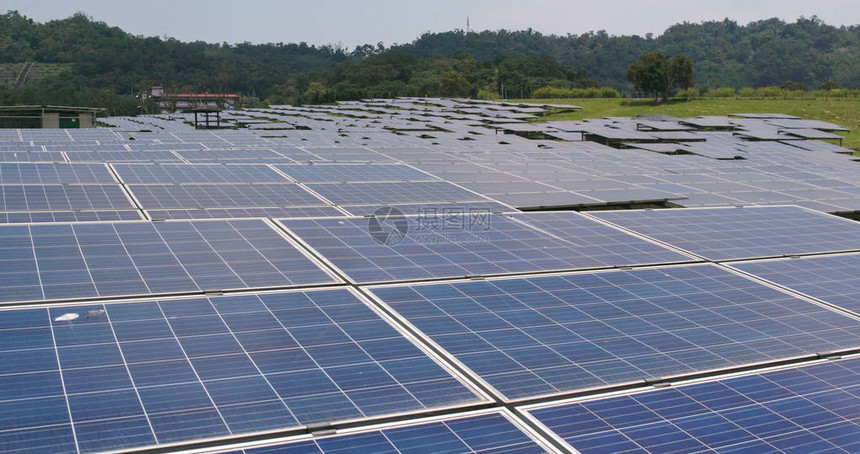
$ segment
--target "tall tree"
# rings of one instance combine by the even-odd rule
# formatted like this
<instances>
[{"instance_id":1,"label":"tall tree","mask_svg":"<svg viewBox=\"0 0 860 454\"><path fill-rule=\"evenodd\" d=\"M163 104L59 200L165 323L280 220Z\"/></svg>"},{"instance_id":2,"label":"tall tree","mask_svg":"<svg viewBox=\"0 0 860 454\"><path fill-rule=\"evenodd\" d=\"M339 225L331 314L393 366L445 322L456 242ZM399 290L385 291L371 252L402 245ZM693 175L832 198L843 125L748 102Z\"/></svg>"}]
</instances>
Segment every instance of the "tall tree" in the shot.
<instances>
[{"instance_id":1,"label":"tall tree","mask_svg":"<svg viewBox=\"0 0 860 454\"><path fill-rule=\"evenodd\" d=\"M633 83L636 90L654 95L656 100L662 97L664 102L679 89L686 89L692 87L694 82L693 76L694 72L692 61L683 55L670 56L655 52L644 54L636 63L629 66L627 72L627 79Z\"/></svg>"}]
</instances>

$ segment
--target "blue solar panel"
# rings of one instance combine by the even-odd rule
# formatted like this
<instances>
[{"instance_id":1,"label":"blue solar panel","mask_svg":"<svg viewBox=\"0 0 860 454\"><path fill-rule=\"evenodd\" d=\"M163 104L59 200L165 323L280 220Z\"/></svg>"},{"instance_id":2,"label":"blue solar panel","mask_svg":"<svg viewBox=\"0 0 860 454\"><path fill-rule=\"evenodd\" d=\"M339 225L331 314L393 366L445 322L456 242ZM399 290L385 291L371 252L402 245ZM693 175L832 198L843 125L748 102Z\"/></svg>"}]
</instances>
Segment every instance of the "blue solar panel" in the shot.
<instances>
[{"instance_id":1,"label":"blue solar panel","mask_svg":"<svg viewBox=\"0 0 860 454\"><path fill-rule=\"evenodd\" d=\"M406 215L437 216L442 216L446 214L459 213L469 214L470 213L489 213L516 212L516 210L510 207L494 201L483 201L481 202L426 203L418 204L394 204L384 205L387 207L394 208ZM376 205L365 205L361 206L343 206L342 208L354 216L367 216L372 215L384 206Z\"/></svg>"},{"instance_id":2,"label":"blue solar panel","mask_svg":"<svg viewBox=\"0 0 860 454\"><path fill-rule=\"evenodd\" d=\"M264 207L254 208L217 208L193 210L182 210L178 209L164 210L146 210L149 217L154 220L185 219L221 219L254 217L275 218L299 218L322 217L335 217L344 215L341 211L332 206L290 207L268 208Z\"/></svg>"},{"instance_id":3,"label":"blue solar panel","mask_svg":"<svg viewBox=\"0 0 860 454\"><path fill-rule=\"evenodd\" d=\"M524 432L505 414L495 412L487 414L463 417L452 417L422 424L402 425L372 430L357 431L353 433L288 442L257 448L250 448L239 451L248 454L302 453L322 454L343 452L382 453L419 453L423 452L444 453L543 453L547 450L534 439Z\"/></svg>"},{"instance_id":4,"label":"blue solar panel","mask_svg":"<svg viewBox=\"0 0 860 454\"><path fill-rule=\"evenodd\" d=\"M32 223L55 222L81 222L104 221L139 220L144 219L140 211L121 210L111 211L99 210L101 211L49 211L41 212L37 211L19 212L0 212L0 224L5 223Z\"/></svg>"},{"instance_id":5,"label":"blue solar panel","mask_svg":"<svg viewBox=\"0 0 860 454\"><path fill-rule=\"evenodd\" d=\"M74 451L87 452L124 449L256 432L287 429L315 423L329 423L479 403L483 400L393 328L348 289L326 290L107 304L0 311L0 446L1 451L44 450L54 452Z\"/></svg>"},{"instance_id":6,"label":"blue solar panel","mask_svg":"<svg viewBox=\"0 0 860 454\"><path fill-rule=\"evenodd\" d=\"M135 208L126 194L119 185L66 185L55 184L51 185L0 185L0 211L62 211L85 210L123 210Z\"/></svg>"},{"instance_id":7,"label":"blue solar panel","mask_svg":"<svg viewBox=\"0 0 860 454\"><path fill-rule=\"evenodd\" d=\"M258 220L167 222L163 223L133 222L74 224L0 225L0 243L3 247L0 263L0 302L72 299L127 295L142 295L229 289L274 287L332 283L337 281L306 257L267 224Z\"/></svg>"},{"instance_id":8,"label":"blue solar panel","mask_svg":"<svg viewBox=\"0 0 860 454\"><path fill-rule=\"evenodd\" d=\"M562 240L515 220L518 216L495 215L485 211L447 211L443 210L414 217L401 217L393 221L409 227L404 237L388 237L384 229L393 227L373 224L375 218L362 219L348 218L341 219L283 220L284 225L355 282L362 283L544 271L595 268L625 265L689 261L689 258L640 239L625 234L587 219L577 218L568 224L568 237L581 232L581 237Z\"/></svg>"},{"instance_id":9,"label":"blue solar panel","mask_svg":"<svg viewBox=\"0 0 860 454\"><path fill-rule=\"evenodd\" d=\"M295 183L270 184L262 183L260 184L229 184L131 185L127 186L144 209L180 209L225 208L277 207L319 206L327 204Z\"/></svg>"},{"instance_id":10,"label":"blue solar panel","mask_svg":"<svg viewBox=\"0 0 860 454\"><path fill-rule=\"evenodd\" d=\"M590 213L597 217L712 260L725 260L747 258L766 257L823 252L860 250L860 224L841 218L796 207L746 207L741 209L689 209L634 211L610 211Z\"/></svg>"},{"instance_id":11,"label":"blue solar panel","mask_svg":"<svg viewBox=\"0 0 860 454\"><path fill-rule=\"evenodd\" d=\"M438 179L430 175L405 165L395 164L362 164L358 165L338 164L319 164L317 165L280 165L275 167L297 181L302 182L380 182L387 181L391 182L404 181L432 181Z\"/></svg>"},{"instance_id":12,"label":"blue solar panel","mask_svg":"<svg viewBox=\"0 0 860 454\"><path fill-rule=\"evenodd\" d=\"M860 255L854 254L845 255L832 255L785 260L778 260L747 262L732 264L733 267L802 293L809 295L860 315Z\"/></svg>"},{"instance_id":13,"label":"blue solar panel","mask_svg":"<svg viewBox=\"0 0 860 454\"><path fill-rule=\"evenodd\" d=\"M102 163L106 162L115 163L144 162L182 162L182 159L172 152L168 151L137 151L133 152L125 151L83 151L77 152L67 151L66 154L70 162L95 162Z\"/></svg>"},{"instance_id":14,"label":"blue solar panel","mask_svg":"<svg viewBox=\"0 0 860 454\"><path fill-rule=\"evenodd\" d=\"M532 409L527 412L581 453L628 452L856 452L860 449L858 414L860 404L860 358L820 364L610 398Z\"/></svg>"},{"instance_id":15,"label":"blue solar panel","mask_svg":"<svg viewBox=\"0 0 860 454\"><path fill-rule=\"evenodd\" d=\"M342 183L336 184L312 183L307 186L328 200L337 205L382 205L415 203L476 201L487 200L485 197L463 189L448 182L438 181L425 181L422 182Z\"/></svg>"},{"instance_id":16,"label":"blue solar panel","mask_svg":"<svg viewBox=\"0 0 860 454\"><path fill-rule=\"evenodd\" d=\"M117 183L104 164L70 164L26 163L0 163L0 184L60 184Z\"/></svg>"},{"instance_id":17,"label":"blue solar panel","mask_svg":"<svg viewBox=\"0 0 860 454\"><path fill-rule=\"evenodd\" d=\"M673 376L857 347L860 342L860 324L850 318L757 283L713 265L684 266L455 283L376 287L372 293L509 399L513 399L589 389L659 377Z\"/></svg>"},{"instance_id":18,"label":"blue solar panel","mask_svg":"<svg viewBox=\"0 0 860 454\"><path fill-rule=\"evenodd\" d=\"M43 162L47 163L60 162L66 162L65 156L60 152L43 152L13 151L0 151L0 162L8 162L12 163L17 162Z\"/></svg>"},{"instance_id":19,"label":"blue solar panel","mask_svg":"<svg viewBox=\"0 0 860 454\"><path fill-rule=\"evenodd\" d=\"M295 162L291 159L281 155L270 149L260 149L245 148L234 150L220 150L216 149L185 151L176 151L175 154L190 162L207 163L237 163L248 162L271 163L288 163Z\"/></svg>"},{"instance_id":20,"label":"blue solar panel","mask_svg":"<svg viewBox=\"0 0 860 454\"><path fill-rule=\"evenodd\" d=\"M287 182L287 179L266 165L203 165L169 164L156 165L140 164L117 164L113 166L124 183L129 184L156 184L179 183L268 183Z\"/></svg>"}]
</instances>

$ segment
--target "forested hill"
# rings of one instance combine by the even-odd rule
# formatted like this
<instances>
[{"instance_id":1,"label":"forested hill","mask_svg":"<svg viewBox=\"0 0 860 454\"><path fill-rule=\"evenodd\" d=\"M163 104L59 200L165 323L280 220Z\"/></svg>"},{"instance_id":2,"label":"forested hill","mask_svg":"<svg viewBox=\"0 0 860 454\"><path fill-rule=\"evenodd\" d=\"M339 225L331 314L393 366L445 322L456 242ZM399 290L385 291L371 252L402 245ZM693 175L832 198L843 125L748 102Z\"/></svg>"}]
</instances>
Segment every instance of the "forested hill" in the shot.
<instances>
[{"instance_id":1,"label":"forested hill","mask_svg":"<svg viewBox=\"0 0 860 454\"><path fill-rule=\"evenodd\" d=\"M86 105L106 107L110 113L134 113L138 103L133 96L152 85L163 85L168 91L233 92L242 94L248 102L265 101L276 103L410 95L529 96L540 87L584 89L607 85L626 93L631 88L626 78L626 68L646 52L681 53L694 60L696 87L754 87L778 85L790 80L813 88L830 79L845 88L860 88L860 26L834 28L814 18L788 23L773 18L744 25L731 21L675 24L658 37L610 36L603 32L564 36L544 35L534 31L506 31L426 33L410 43L386 48L382 44L357 46L354 50L304 44L273 44L184 42L174 39L133 35L82 14L41 24L15 12L0 14L0 104L23 103ZM25 81L19 81L22 68L31 68Z\"/></svg>"},{"instance_id":2,"label":"forested hill","mask_svg":"<svg viewBox=\"0 0 860 454\"><path fill-rule=\"evenodd\" d=\"M847 88L860 88L860 25L839 28L827 25L814 17L789 23L776 19L757 21L744 26L730 20L707 22L698 24L686 23L674 25L658 37L611 36L602 31L568 36L544 35L535 31L505 31L426 33L412 43L398 46L397 50L422 57L451 56L466 52L479 60L491 59L500 54L510 56L548 55L563 64L585 70L589 76L602 84L622 89L627 86L626 68L644 54L650 52L686 55L695 62L696 86L725 87L758 87L781 84L788 80L814 87L830 79Z\"/></svg>"}]
</instances>

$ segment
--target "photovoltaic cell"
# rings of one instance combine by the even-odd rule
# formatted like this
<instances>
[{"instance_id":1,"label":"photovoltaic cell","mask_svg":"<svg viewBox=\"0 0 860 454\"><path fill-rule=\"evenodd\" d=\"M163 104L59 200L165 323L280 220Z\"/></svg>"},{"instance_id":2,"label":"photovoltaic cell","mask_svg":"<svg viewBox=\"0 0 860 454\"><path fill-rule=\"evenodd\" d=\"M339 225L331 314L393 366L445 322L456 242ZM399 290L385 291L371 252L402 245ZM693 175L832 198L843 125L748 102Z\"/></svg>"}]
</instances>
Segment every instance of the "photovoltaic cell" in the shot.
<instances>
[{"instance_id":1,"label":"photovoltaic cell","mask_svg":"<svg viewBox=\"0 0 860 454\"><path fill-rule=\"evenodd\" d=\"M856 452L860 446L857 414L860 407L860 359L855 358L746 376L597 400L531 409L528 413L558 435L580 453L628 452Z\"/></svg>"},{"instance_id":2,"label":"photovoltaic cell","mask_svg":"<svg viewBox=\"0 0 860 454\"><path fill-rule=\"evenodd\" d=\"M711 265L684 266L481 281L371 288L373 294L509 399L541 396L738 366L856 347L860 341L860 324L850 318Z\"/></svg>"},{"instance_id":3,"label":"photovoltaic cell","mask_svg":"<svg viewBox=\"0 0 860 454\"><path fill-rule=\"evenodd\" d=\"M500 212L516 212L513 208L507 206L494 201L479 202L429 203L378 205L348 206L340 207L355 216L365 216L372 215L381 209L394 208L406 215L439 216L445 216L465 214L471 214Z\"/></svg>"},{"instance_id":4,"label":"photovoltaic cell","mask_svg":"<svg viewBox=\"0 0 860 454\"><path fill-rule=\"evenodd\" d=\"M85 210L122 210L135 208L125 193L119 185L103 185L99 184L87 185L66 185L54 184L52 185L0 185L0 211L62 211Z\"/></svg>"},{"instance_id":5,"label":"photovoltaic cell","mask_svg":"<svg viewBox=\"0 0 860 454\"><path fill-rule=\"evenodd\" d=\"M337 282L306 257L262 220L237 220L157 223L139 222L13 225L0 226L0 242L4 245L0 262L0 302L7 302L86 298L127 295L142 295L247 288L275 287Z\"/></svg>"},{"instance_id":6,"label":"photovoltaic cell","mask_svg":"<svg viewBox=\"0 0 860 454\"><path fill-rule=\"evenodd\" d=\"M385 221L374 218L310 219L285 220L279 221L355 282L366 283L546 271L594 268L635 264L686 261L691 259L655 245L585 219L579 220L580 232L588 230L587 224L594 224L589 236L567 241L547 234L507 216L476 212L459 212L448 214L443 212ZM406 227L406 236L397 236L402 227Z\"/></svg>"},{"instance_id":7,"label":"photovoltaic cell","mask_svg":"<svg viewBox=\"0 0 860 454\"><path fill-rule=\"evenodd\" d=\"M438 181L425 181L423 182L388 182L376 183L308 184L307 186L336 205L380 205L437 202L452 202L485 200L485 197L471 192L456 186L448 182Z\"/></svg>"},{"instance_id":8,"label":"photovoltaic cell","mask_svg":"<svg viewBox=\"0 0 860 454\"><path fill-rule=\"evenodd\" d=\"M268 183L287 182L288 180L266 165L199 165L173 164L151 165L118 164L113 166L124 183L131 184L205 183Z\"/></svg>"},{"instance_id":9,"label":"photovoltaic cell","mask_svg":"<svg viewBox=\"0 0 860 454\"><path fill-rule=\"evenodd\" d=\"M388 324L347 289L232 296L0 311L0 420L0 451L96 452L158 445L271 430L283 430L321 422L335 422L478 403L483 400Z\"/></svg>"},{"instance_id":10,"label":"photovoltaic cell","mask_svg":"<svg viewBox=\"0 0 860 454\"><path fill-rule=\"evenodd\" d=\"M102 164L64 164L42 163L0 163L0 184L83 184L92 183L111 184L116 182L106 166Z\"/></svg>"},{"instance_id":11,"label":"photovoltaic cell","mask_svg":"<svg viewBox=\"0 0 860 454\"><path fill-rule=\"evenodd\" d=\"M567 241L571 242L583 248L583 253L591 257L599 258L606 263L623 265L667 263L674 262L689 261L693 259L621 231L590 220L574 212L556 212L552 213L528 213L512 215L512 218L533 226Z\"/></svg>"},{"instance_id":12,"label":"photovoltaic cell","mask_svg":"<svg viewBox=\"0 0 860 454\"><path fill-rule=\"evenodd\" d=\"M430 175L404 165L394 164L369 164L353 165L323 164L316 165L278 165L277 168L299 182L376 182L389 181L393 182L402 181L432 181L437 179Z\"/></svg>"},{"instance_id":13,"label":"photovoltaic cell","mask_svg":"<svg viewBox=\"0 0 860 454\"><path fill-rule=\"evenodd\" d=\"M109 211L49 211L41 212L37 211L19 212L0 212L0 224L5 223L31 223L54 222L81 222L104 221L143 220L142 212L138 211L125 210Z\"/></svg>"},{"instance_id":14,"label":"photovoltaic cell","mask_svg":"<svg viewBox=\"0 0 860 454\"><path fill-rule=\"evenodd\" d=\"M483 453L497 452L512 453L542 453L547 451L504 415L498 412L487 414L458 418L454 417L432 422L380 429L306 440L238 451L247 454L304 453L322 454L347 451L369 453L414 453L421 452L454 453L466 452Z\"/></svg>"},{"instance_id":15,"label":"photovoltaic cell","mask_svg":"<svg viewBox=\"0 0 860 454\"><path fill-rule=\"evenodd\" d=\"M219 219L255 217L274 218L295 218L328 217L343 216L342 212L333 206L319 206L317 207L283 207L269 208L265 207L251 208L220 208L189 210L172 209L168 210L146 210L149 217L154 220L185 219Z\"/></svg>"},{"instance_id":16,"label":"photovoltaic cell","mask_svg":"<svg viewBox=\"0 0 860 454\"><path fill-rule=\"evenodd\" d=\"M759 277L813 297L860 315L860 255L854 254L831 255L785 260L755 261L732 264L731 266Z\"/></svg>"},{"instance_id":17,"label":"photovoltaic cell","mask_svg":"<svg viewBox=\"0 0 860 454\"><path fill-rule=\"evenodd\" d=\"M860 224L845 219L792 206L748 207L738 209L688 209L633 211L609 211L590 213L597 217L712 260L725 260L827 252L860 250Z\"/></svg>"},{"instance_id":18,"label":"photovoltaic cell","mask_svg":"<svg viewBox=\"0 0 860 454\"><path fill-rule=\"evenodd\" d=\"M128 187L144 209L182 209L227 208L276 207L321 206L326 204L321 200L298 185L293 183L269 184L217 184L213 185L199 184L165 185L128 185Z\"/></svg>"}]
</instances>

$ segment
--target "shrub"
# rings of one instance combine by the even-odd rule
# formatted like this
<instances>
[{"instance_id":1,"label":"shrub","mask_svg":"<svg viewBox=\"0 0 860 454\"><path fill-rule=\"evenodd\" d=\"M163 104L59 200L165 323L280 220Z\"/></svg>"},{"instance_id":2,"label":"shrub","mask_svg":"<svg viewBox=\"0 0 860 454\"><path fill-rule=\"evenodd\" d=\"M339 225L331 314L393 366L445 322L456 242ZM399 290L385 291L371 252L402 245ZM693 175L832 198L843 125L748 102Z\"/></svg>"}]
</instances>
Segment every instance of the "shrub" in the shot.
<instances>
[{"instance_id":1,"label":"shrub","mask_svg":"<svg viewBox=\"0 0 860 454\"><path fill-rule=\"evenodd\" d=\"M678 96L688 101L699 97L699 92L691 87L680 92Z\"/></svg>"},{"instance_id":2,"label":"shrub","mask_svg":"<svg viewBox=\"0 0 860 454\"><path fill-rule=\"evenodd\" d=\"M734 88L728 87L723 87L712 91L710 96L714 97L725 98L730 98L735 97L736 93Z\"/></svg>"}]
</instances>

